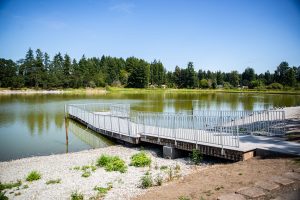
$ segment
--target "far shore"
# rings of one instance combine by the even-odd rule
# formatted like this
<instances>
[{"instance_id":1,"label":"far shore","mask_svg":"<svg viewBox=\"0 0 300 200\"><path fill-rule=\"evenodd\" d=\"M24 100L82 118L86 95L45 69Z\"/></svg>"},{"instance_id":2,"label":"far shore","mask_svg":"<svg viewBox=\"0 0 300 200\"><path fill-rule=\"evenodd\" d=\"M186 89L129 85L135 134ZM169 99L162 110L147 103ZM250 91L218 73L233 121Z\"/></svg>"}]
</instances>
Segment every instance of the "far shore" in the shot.
<instances>
[{"instance_id":1,"label":"far shore","mask_svg":"<svg viewBox=\"0 0 300 200\"><path fill-rule=\"evenodd\" d=\"M167 89L159 88L132 88L110 87L101 87L97 88L81 88L75 89L71 88L57 89L42 89L26 88L16 89L4 88L0 88L0 95L24 94L91 94L89 95L96 94L119 93L148 93L155 92L178 93L238 93L271 94L283 94L300 95L300 90L266 90L244 89L187 89L165 88Z\"/></svg>"}]
</instances>

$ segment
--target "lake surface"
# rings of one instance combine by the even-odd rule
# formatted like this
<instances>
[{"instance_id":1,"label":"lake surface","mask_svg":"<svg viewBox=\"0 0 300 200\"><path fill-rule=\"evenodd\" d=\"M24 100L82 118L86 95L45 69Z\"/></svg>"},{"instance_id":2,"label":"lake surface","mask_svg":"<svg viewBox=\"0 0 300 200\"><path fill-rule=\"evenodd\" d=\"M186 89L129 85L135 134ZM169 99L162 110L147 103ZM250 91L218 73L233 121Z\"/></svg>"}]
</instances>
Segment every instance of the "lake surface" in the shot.
<instances>
[{"instance_id":1,"label":"lake surface","mask_svg":"<svg viewBox=\"0 0 300 200\"><path fill-rule=\"evenodd\" d=\"M40 155L47 155L60 153L73 152L87 149L103 147L114 144L111 141L89 130L79 124L72 121L68 120L68 143L66 140L66 132L64 116L64 105L74 103L102 103L131 103L131 109L150 112L188 112L193 109L218 110L258 110L267 109L272 107L291 106L300 106L300 95L274 94L249 94L227 93L170 93L154 92L145 94L133 93L112 93L104 95L72 95L62 94L58 95L54 94L45 95L41 94L29 95L0 95L0 161L4 161L26 157Z\"/></svg>"}]
</instances>

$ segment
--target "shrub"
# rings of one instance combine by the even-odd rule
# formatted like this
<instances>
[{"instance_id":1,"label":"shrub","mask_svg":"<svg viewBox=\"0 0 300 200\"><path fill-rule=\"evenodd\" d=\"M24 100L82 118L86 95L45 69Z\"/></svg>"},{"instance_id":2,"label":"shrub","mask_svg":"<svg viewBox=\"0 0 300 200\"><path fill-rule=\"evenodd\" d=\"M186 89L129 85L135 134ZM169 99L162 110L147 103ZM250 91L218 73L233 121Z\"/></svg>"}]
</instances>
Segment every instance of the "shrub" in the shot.
<instances>
[{"instance_id":1,"label":"shrub","mask_svg":"<svg viewBox=\"0 0 300 200\"><path fill-rule=\"evenodd\" d=\"M46 182L47 185L52 184L59 184L61 181L61 179L53 179L55 180L50 180Z\"/></svg>"},{"instance_id":2,"label":"shrub","mask_svg":"<svg viewBox=\"0 0 300 200\"><path fill-rule=\"evenodd\" d=\"M140 184L141 188L145 189L153 186L153 182L152 177L151 175L146 175L142 177L141 178L141 186Z\"/></svg>"},{"instance_id":3,"label":"shrub","mask_svg":"<svg viewBox=\"0 0 300 200\"><path fill-rule=\"evenodd\" d=\"M197 165L198 164L201 162L203 158L201 153L200 150L194 149L193 150L191 156L192 161Z\"/></svg>"},{"instance_id":4,"label":"shrub","mask_svg":"<svg viewBox=\"0 0 300 200\"><path fill-rule=\"evenodd\" d=\"M31 181L39 180L41 178L41 174L37 171L31 171L26 178L26 181L33 182Z\"/></svg>"},{"instance_id":5,"label":"shrub","mask_svg":"<svg viewBox=\"0 0 300 200\"><path fill-rule=\"evenodd\" d=\"M72 193L71 196L71 200L83 200L84 198L83 194L79 193L76 191Z\"/></svg>"},{"instance_id":6,"label":"shrub","mask_svg":"<svg viewBox=\"0 0 300 200\"><path fill-rule=\"evenodd\" d=\"M101 155L99 159L98 157L97 163L97 166L102 167L106 166L110 161L111 157L112 156L105 155Z\"/></svg>"},{"instance_id":7,"label":"shrub","mask_svg":"<svg viewBox=\"0 0 300 200\"><path fill-rule=\"evenodd\" d=\"M1 183L0 181L0 191L4 190L5 189L10 189L14 187L18 187L22 185L22 181L20 180L16 181L18 182L12 183Z\"/></svg>"},{"instance_id":8,"label":"shrub","mask_svg":"<svg viewBox=\"0 0 300 200\"><path fill-rule=\"evenodd\" d=\"M104 167L106 171L118 171L122 173L126 172L127 168L127 167L124 160L123 160L117 156L115 156L101 155L101 156L97 161L97 165L101 167Z\"/></svg>"},{"instance_id":9,"label":"shrub","mask_svg":"<svg viewBox=\"0 0 300 200\"><path fill-rule=\"evenodd\" d=\"M140 152L135 154L131 157L131 161L130 165L132 165L136 167L141 167L150 166L151 162L151 158L147 156L145 152L141 151L143 152Z\"/></svg>"},{"instance_id":10,"label":"shrub","mask_svg":"<svg viewBox=\"0 0 300 200\"><path fill-rule=\"evenodd\" d=\"M279 83L273 83L269 85L268 84L267 89L283 89L283 85Z\"/></svg>"}]
</instances>

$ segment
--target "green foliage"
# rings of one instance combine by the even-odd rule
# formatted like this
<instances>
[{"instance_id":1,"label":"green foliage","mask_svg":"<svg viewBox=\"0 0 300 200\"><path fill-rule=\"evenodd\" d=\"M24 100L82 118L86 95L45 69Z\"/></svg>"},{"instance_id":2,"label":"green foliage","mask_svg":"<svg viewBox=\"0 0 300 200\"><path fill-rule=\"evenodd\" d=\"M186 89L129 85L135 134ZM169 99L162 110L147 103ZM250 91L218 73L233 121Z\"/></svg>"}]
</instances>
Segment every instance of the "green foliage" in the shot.
<instances>
[{"instance_id":1,"label":"green foliage","mask_svg":"<svg viewBox=\"0 0 300 200\"><path fill-rule=\"evenodd\" d=\"M82 175L82 177L85 177L86 178L90 176L91 174L91 172L89 171L84 171Z\"/></svg>"},{"instance_id":2,"label":"green foliage","mask_svg":"<svg viewBox=\"0 0 300 200\"><path fill-rule=\"evenodd\" d=\"M126 172L127 168L127 167L124 160L123 160L117 156L101 155L97 160L97 166L104 167L106 171L118 171L122 173Z\"/></svg>"},{"instance_id":3,"label":"green foliage","mask_svg":"<svg viewBox=\"0 0 300 200\"><path fill-rule=\"evenodd\" d=\"M273 83L269 85L268 84L267 89L275 89L273 90L279 89L279 90L283 89L283 85L279 83Z\"/></svg>"},{"instance_id":4,"label":"green foliage","mask_svg":"<svg viewBox=\"0 0 300 200\"><path fill-rule=\"evenodd\" d=\"M144 175L143 177L142 175L140 182L141 180L140 186L141 188L146 189L153 186L153 180L151 175Z\"/></svg>"},{"instance_id":5,"label":"green foliage","mask_svg":"<svg viewBox=\"0 0 300 200\"><path fill-rule=\"evenodd\" d=\"M47 185L52 184L57 184L61 183L61 179L55 179L51 180L48 180L46 183Z\"/></svg>"},{"instance_id":6,"label":"green foliage","mask_svg":"<svg viewBox=\"0 0 300 200\"><path fill-rule=\"evenodd\" d=\"M20 180L16 181L18 182L10 183L1 183L0 181L0 191L7 189L12 189L10 188L18 187L22 185L22 181Z\"/></svg>"},{"instance_id":7,"label":"green foliage","mask_svg":"<svg viewBox=\"0 0 300 200\"><path fill-rule=\"evenodd\" d=\"M98 195L101 197L104 197L107 193L107 192L113 188L112 184L110 183L106 186L108 187L99 187L95 186L94 189L94 190L98 191Z\"/></svg>"},{"instance_id":8,"label":"green foliage","mask_svg":"<svg viewBox=\"0 0 300 200\"><path fill-rule=\"evenodd\" d=\"M131 158L131 162L130 165L137 167L141 167L150 166L151 162L151 158L149 156L148 157L144 151L134 154Z\"/></svg>"},{"instance_id":9,"label":"green foliage","mask_svg":"<svg viewBox=\"0 0 300 200\"><path fill-rule=\"evenodd\" d=\"M164 165L163 164L160 168L160 170L164 170L168 169L168 166Z\"/></svg>"},{"instance_id":10,"label":"green foliage","mask_svg":"<svg viewBox=\"0 0 300 200\"><path fill-rule=\"evenodd\" d=\"M6 196L5 195L6 192L2 191L0 191L0 200L6 200L10 199Z\"/></svg>"},{"instance_id":11,"label":"green foliage","mask_svg":"<svg viewBox=\"0 0 300 200\"><path fill-rule=\"evenodd\" d=\"M31 182L34 181L39 180L41 178L41 174L37 171L32 171L27 175L26 180L27 181Z\"/></svg>"},{"instance_id":12,"label":"green foliage","mask_svg":"<svg viewBox=\"0 0 300 200\"><path fill-rule=\"evenodd\" d=\"M84 195L83 194L76 191L74 192L72 192L71 196L71 200L83 200L84 199Z\"/></svg>"},{"instance_id":13,"label":"green foliage","mask_svg":"<svg viewBox=\"0 0 300 200\"><path fill-rule=\"evenodd\" d=\"M163 177L159 174L158 174L155 179L155 182L157 186L161 186L163 182Z\"/></svg>"},{"instance_id":14,"label":"green foliage","mask_svg":"<svg viewBox=\"0 0 300 200\"><path fill-rule=\"evenodd\" d=\"M191 160L197 165L197 164L201 163L201 162L203 158L202 153L201 154L200 150L194 149L193 148L191 156Z\"/></svg>"}]
</instances>

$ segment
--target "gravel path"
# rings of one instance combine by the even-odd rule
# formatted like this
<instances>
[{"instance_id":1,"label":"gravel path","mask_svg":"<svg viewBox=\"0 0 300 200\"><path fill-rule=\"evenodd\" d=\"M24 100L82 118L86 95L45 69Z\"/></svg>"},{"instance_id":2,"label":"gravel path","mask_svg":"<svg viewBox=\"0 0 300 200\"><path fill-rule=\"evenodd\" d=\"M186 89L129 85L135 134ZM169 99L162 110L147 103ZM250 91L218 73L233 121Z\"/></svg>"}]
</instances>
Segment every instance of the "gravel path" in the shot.
<instances>
[{"instance_id":1,"label":"gravel path","mask_svg":"<svg viewBox=\"0 0 300 200\"><path fill-rule=\"evenodd\" d=\"M147 191L138 187L141 178L149 169L154 179L160 173L166 180L168 176L167 170L161 170L160 166L172 166L174 169L176 165L180 165L179 176L185 176L193 170L189 167L183 159L169 160L156 157L147 152L151 156L152 162L151 167L137 168L129 165L126 173L112 172L107 172L102 168L98 168L87 178L82 177L83 170L75 170L74 167L79 166L94 164L99 156L102 154L116 155L125 160L128 165L130 162L130 157L139 151L135 149L118 146L109 147L72 153L28 158L0 163L0 181L3 183L15 182L22 179L22 186L18 188L13 188L6 191L6 195L11 199L69 199L72 192L77 191L84 194L85 199L96 196L97 192L93 189L95 186L106 187L108 183L112 183L113 187L103 199L129 199ZM28 173L33 170L38 170L42 175L42 179L28 183L25 179ZM47 185L46 182L52 179L61 179L61 183L57 184L51 184ZM24 188L24 185L28 185L28 188Z\"/></svg>"}]
</instances>

